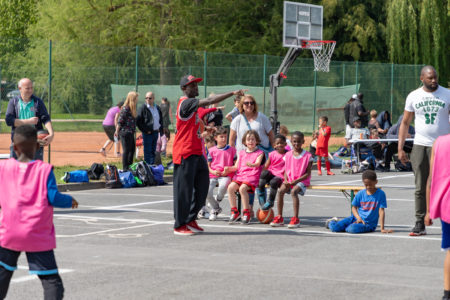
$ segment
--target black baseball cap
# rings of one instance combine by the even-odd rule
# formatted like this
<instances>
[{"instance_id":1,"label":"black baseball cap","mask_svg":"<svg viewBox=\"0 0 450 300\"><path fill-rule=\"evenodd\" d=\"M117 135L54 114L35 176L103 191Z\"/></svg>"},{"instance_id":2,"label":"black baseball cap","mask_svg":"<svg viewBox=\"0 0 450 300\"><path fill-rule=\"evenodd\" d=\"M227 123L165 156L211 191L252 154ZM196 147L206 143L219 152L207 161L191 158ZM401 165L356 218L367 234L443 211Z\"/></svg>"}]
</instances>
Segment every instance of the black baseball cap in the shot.
<instances>
[{"instance_id":1,"label":"black baseball cap","mask_svg":"<svg viewBox=\"0 0 450 300\"><path fill-rule=\"evenodd\" d=\"M186 75L182 77L180 83L180 88L182 88L194 82L200 82L204 79L200 78L196 78L195 76L191 75Z\"/></svg>"},{"instance_id":2,"label":"black baseball cap","mask_svg":"<svg viewBox=\"0 0 450 300\"><path fill-rule=\"evenodd\" d=\"M355 116L353 119L353 122L357 121L361 121L361 118L359 116Z\"/></svg>"}]
</instances>

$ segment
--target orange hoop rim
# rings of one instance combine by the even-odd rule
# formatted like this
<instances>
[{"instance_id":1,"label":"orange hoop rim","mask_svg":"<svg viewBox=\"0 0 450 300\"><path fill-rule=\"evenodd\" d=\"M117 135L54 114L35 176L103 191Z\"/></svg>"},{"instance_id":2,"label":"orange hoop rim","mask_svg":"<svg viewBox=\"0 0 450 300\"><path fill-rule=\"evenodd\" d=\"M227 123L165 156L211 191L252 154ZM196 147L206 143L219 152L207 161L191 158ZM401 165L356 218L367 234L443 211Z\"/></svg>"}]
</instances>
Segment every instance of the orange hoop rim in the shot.
<instances>
[{"instance_id":1,"label":"orange hoop rim","mask_svg":"<svg viewBox=\"0 0 450 300\"><path fill-rule=\"evenodd\" d=\"M333 40L302 40L302 47L304 48L308 48L310 47L314 44L321 44L319 45L335 43L337 42Z\"/></svg>"}]
</instances>

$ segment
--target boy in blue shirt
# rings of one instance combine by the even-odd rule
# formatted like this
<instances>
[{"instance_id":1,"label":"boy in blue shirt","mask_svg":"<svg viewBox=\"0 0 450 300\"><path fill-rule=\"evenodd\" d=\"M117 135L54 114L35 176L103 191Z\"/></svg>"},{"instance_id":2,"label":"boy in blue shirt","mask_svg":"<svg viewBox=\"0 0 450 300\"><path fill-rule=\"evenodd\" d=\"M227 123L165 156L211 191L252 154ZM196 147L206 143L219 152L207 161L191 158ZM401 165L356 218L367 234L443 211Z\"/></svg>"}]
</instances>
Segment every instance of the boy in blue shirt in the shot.
<instances>
[{"instance_id":1,"label":"boy in blue shirt","mask_svg":"<svg viewBox=\"0 0 450 300\"><path fill-rule=\"evenodd\" d=\"M335 217L326 221L326 227L328 228L333 232L362 233L372 232L375 231L379 220L380 222L380 228L382 233L392 233L394 230L388 230L384 228L385 213L384 210L387 206L385 192L375 186L378 182L376 173L372 170L365 170L362 175L362 179L365 189L358 192L352 202L352 216L339 220Z\"/></svg>"}]
</instances>

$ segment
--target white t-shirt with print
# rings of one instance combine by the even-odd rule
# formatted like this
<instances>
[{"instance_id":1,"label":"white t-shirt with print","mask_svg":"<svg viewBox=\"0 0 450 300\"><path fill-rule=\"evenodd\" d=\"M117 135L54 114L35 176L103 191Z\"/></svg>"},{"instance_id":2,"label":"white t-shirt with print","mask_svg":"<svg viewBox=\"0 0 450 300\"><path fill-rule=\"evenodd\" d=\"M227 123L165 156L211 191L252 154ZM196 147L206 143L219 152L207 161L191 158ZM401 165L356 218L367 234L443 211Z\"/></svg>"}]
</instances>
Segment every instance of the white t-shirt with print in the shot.
<instances>
[{"instance_id":1,"label":"white t-shirt with print","mask_svg":"<svg viewBox=\"0 0 450 300\"><path fill-rule=\"evenodd\" d=\"M433 92L427 92L421 87L411 92L406 99L405 107L405 111L411 112L415 112L415 133L414 144L431 147L436 138L450 133L449 113L450 109L450 90L447 89L440 86Z\"/></svg>"}]
</instances>

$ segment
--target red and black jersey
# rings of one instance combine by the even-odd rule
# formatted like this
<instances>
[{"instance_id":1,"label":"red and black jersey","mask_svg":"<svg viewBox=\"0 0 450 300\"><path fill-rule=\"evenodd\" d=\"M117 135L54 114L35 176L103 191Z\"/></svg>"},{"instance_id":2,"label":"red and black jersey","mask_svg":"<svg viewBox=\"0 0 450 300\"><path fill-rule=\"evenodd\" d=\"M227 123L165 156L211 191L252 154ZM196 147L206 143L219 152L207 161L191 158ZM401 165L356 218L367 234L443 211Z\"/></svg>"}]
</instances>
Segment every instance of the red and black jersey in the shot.
<instances>
[{"instance_id":1,"label":"red and black jersey","mask_svg":"<svg viewBox=\"0 0 450 300\"><path fill-rule=\"evenodd\" d=\"M197 113L199 100L194 98L189 98L184 96L179 99L176 115L176 132L173 147L173 162L176 164L181 164L182 158L186 159L188 157L192 155L202 155L202 147L201 130L200 126L201 122Z\"/></svg>"}]
</instances>

